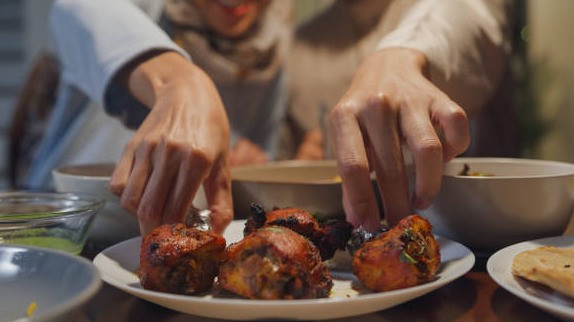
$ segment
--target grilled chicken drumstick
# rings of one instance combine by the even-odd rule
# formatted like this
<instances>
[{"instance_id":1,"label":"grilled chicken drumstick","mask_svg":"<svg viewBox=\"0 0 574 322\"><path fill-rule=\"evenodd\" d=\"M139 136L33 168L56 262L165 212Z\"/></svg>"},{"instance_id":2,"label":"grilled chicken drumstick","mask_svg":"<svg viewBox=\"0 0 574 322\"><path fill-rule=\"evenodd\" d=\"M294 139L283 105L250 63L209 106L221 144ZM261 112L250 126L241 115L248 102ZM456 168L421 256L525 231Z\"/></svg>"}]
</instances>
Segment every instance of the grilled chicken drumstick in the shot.
<instances>
[{"instance_id":1,"label":"grilled chicken drumstick","mask_svg":"<svg viewBox=\"0 0 574 322\"><path fill-rule=\"evenodd\" d=\"M351 236L353 228L351 224L344 220L327 220L320 223L310 212L296 208L276 208L270 211L266 211L260 206L256 204L252 204L251 209L251 215L248 219L244 231L245 236L262 227L275 225L289 228L311 240L318 247L322 260L327 260L332 258L336 250L343 250Z\"/></svg>"},{"instance_id":2,"label":"grilled chicken drumstick","mask_svg":"<svg viewBox=\"0 0 574 322\"><path fill-rule=\"evenodd\" d=\"M326 266L321 260L318 250L315 245L306 238L292 230L281 226L266 226L251 233L239 242L232 244L228 247L228 257L226 261L220 268L218 279L220 287L246 298L257 299L307 299L327 297L333 284L331 276Z\"/></svg>"},{"instance_id":3,"label":"grilled chicken drumstick","mask_svg":"<svg viewBox=\"0 0 574 322\"><path fill-rule=\"evenodd\" d=\"M194 294L204 292L212 288L220 263L224 259L226 243L224 238L212 232L187 227L182 224L167 224L158 227L143 238L140 255L140 268L138 273L143 289L182 294Z\"/></svg>"},{"instance_id":4,"label":"grilled chicken drumstick","mask_svg":"<svg viewBox=\"0 0 574 322\"><path fill-rule=\"evenodd\" d=\"M355 252L353 259L353 270L358 279L369 289L376 292L404 288L417 285L432 280L440 265L440 249L431 231L432 227L428 221L418 215L412 215L401 220L395 227L367 242Z\"/></svg>"}]
</instances>

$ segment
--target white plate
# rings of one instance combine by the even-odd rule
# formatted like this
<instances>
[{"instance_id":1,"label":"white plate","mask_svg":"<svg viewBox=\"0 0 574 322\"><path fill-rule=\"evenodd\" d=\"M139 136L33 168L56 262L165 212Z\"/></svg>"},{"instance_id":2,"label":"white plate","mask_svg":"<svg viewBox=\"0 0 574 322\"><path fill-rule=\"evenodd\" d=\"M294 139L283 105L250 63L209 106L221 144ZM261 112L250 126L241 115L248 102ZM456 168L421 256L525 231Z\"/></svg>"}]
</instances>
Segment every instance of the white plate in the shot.
<instances>
[{"instance_id":1,"label":"white plate","mask_svg":"<svg viewBox=\"0 0 574 322\"><path fill-rule=\"evenodd\" d=\"M563 296L547 287L526 280L521 278L517 278L512 274L511 269L514 256L522 252L543 246L574 247L574 236L560 236L558 237L547 238L524 242L509 246L498 251L491 256L487 263L487 270L490 276L503 288L524 300L550 313L569 320L574 319L574 299Z\"/></svg>"},{"instance_id":2,"label":"white plate","mask_svg":"<svg viewBox=\"0 0 574 322\"><path fill-rule=\"evenodd\" d=\"M221 298L210 295L200 296L177 295L146 290L142 288L135 272L139 266L140 238L133 238L106 249L94 258L94 264L99 270L104 281L126 292L159 305L178 311L205 317L237 320L260 319L294 319L315 320L347 317L369 313L385 309L416 298L443 286L468 272L473 267L475 260L474 254L465 246L437 236L441 249L442 265L436 280L422 285L400 290L378 293L372 293L361 289L352 272L332 272L334 279L334 288L330 297L322 299L287 300L255 300L236 298ZM233 221L224 235L228 243L241 240L245 221Z\"/></svg>"}]
</instances>

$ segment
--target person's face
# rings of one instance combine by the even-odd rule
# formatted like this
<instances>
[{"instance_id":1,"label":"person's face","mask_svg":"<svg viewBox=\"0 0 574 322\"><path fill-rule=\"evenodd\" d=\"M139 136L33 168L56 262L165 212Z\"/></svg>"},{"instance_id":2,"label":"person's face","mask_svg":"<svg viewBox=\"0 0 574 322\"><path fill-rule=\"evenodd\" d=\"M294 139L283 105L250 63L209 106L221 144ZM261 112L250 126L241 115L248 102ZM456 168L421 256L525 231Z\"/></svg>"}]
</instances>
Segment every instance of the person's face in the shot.
<instances>
[{"instance_id":1,"label":"person's face","mask_svg":"<svg viewBox=\"0 0 574 322\"><path fill-rule=\"evenodd\" d=\"M232 38L240 36L250 28L262 13L270 0L194 0L195 5L211 28L221 35Z\"/></svg>"}]
</instances>

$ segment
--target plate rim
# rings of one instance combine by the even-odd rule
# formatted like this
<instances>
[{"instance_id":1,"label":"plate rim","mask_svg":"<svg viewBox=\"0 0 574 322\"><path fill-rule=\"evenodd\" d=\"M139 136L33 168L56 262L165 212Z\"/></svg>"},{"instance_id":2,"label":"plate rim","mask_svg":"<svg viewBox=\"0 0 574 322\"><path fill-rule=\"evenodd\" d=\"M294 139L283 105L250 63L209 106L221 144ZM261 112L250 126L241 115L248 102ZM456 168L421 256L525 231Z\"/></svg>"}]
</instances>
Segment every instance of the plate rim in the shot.
<instances>
[{"instance_id":1,"label":"plate rim","mask_svg":"<svg viewBox=\"0 0 574 322\"><path fill-rule=\"evenodd\" d=\"M450 274L441 279L441 275L437 280L405 289L376 293L363 294L349 298L330 298L287 300L257 300L237 298L217 298L217 302L210 297L173 294L148 290L134 287L108 275L104 268L99 265L105 265L104 260L114 260L107 255L123 247L129 248L130 244L141 243L141 237L134 237L107 248L95 256L93 260L94 265L99 271L103 281L132 295L182 313L205 317L230 319L229 315L206 315L199 312L184 311L171 307L148 298L154 296L168 300L189 302L190 306L194 304L205 306L219 306L223 305L232 306L243 306L254 312L240 317L235 316L231 319L239 320L269 318L308 319L322 319L341 318L381 311L424 295L444 286L461 277L473 268L476 260L474 253L467 247L455 241L442 237L436 236L441 245L450 243L458 250L462 252L461 256L450 261L442 263L440 274L446 269L453 270ZM344 302L346 306L357 304L363 304L368 306L369 302L375 302L383 298L394 298L400 299L391 305L380 306L376 309L362 310L358 313L349 311L347 315L330 316L332 315L319 316L314 312L307 310L299 316L287 315L276 315L271 317L260 313L257 309L284 307L315 308L318 304L322 306L339 305ZM245 220L234 220L233 223L240 226ZM445 263L454 263L459 265L455 267L444 266Z\"/></svg>"},{"instance_id":2,"label":"plate rim","mask_svg":"<svg viewBox=\"0 0 574 322\"><path fill-rule=\"evenodd\" d=\"M527 302L539 308L556 315L570 319L574 319L574 308L554 303L535 295L529 293L525 290L517 283L511 283L506 280L508 278L517 279L511 272L512 263L514 256L524 251L530 250L542 246L558 246L566 241L574 248L574 235L561 235L524 241L507 246L499 250L490 256L487 262L486 268L489 275L497 284L509 292ZM496 266L502 266L504 267L500 273Z\"/></svg>"}]
</instances>

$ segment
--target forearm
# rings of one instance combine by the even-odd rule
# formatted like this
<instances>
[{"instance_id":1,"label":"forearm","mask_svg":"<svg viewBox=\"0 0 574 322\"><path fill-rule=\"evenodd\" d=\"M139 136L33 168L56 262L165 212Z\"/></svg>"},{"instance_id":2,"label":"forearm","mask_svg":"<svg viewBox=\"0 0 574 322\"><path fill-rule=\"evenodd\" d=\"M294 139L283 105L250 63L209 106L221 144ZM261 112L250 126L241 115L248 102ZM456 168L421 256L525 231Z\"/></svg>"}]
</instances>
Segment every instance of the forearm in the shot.
<instances>
[{"instance_id":1,"label":"forearm","mask_svg":"<svg viewBox=\"0 0 574 322\"><path fill-rule=\"evenodd\" d=\"M187 54L175 45L163 31L157 27L153 21L129 1L100 0L96 1L86 0L57 0L53 6L50 18L50 25L57 53L63 65L63 79L77 86L91 98L101 104L105 106L105 92L114 76L128 63L143 53L153 50L166 50L179 51L182 56Z\"/></svg>"}]
</instances>

